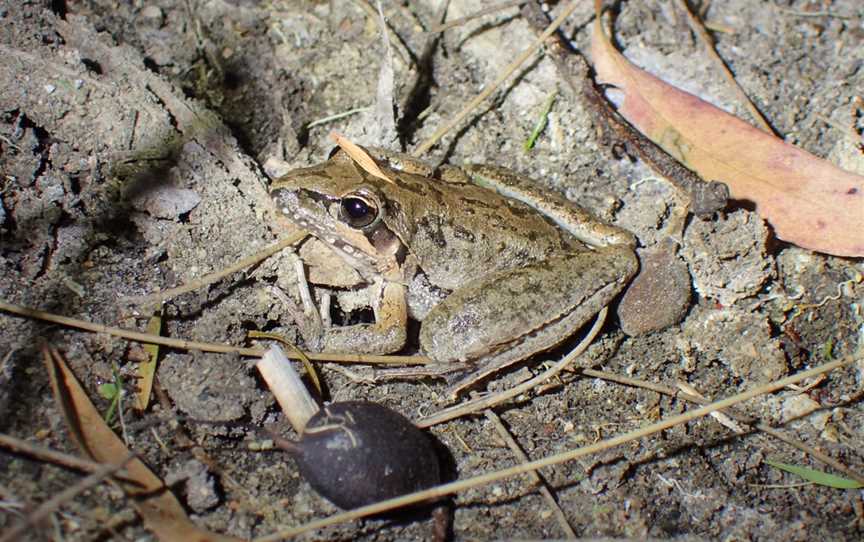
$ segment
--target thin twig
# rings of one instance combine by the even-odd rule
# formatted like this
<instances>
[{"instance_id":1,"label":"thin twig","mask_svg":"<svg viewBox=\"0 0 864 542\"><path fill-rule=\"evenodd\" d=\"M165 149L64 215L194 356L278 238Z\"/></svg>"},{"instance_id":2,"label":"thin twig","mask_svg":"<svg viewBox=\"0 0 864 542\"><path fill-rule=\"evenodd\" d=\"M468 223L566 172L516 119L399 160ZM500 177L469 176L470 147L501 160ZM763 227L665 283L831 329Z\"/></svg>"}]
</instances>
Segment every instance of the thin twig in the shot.
<instances>
[{"instance_id":1,"label":"thin twig","mask_svg":"<svg viewBox=\"0 0 864 542\"><path fill-rule=\"evenodd\" d=\"M107 326L8 303L0 299L0 310L23 316L97 333L102 333L143 343L156 344L178 349L220 353L234 353L251 357L261 357L267 350L259 348L247 348L215 343L210 343L177 339L125 329ZM304 352L308 358L315 361L326 361L340 363L421 365L430 363L429 358L424 356L404 356L338 353L320 353ZM293 359L301 359L295 354L291 353L286 356Z\"/></svg>"},{"instance_id":2,"label":"thin twig","mask_svg":"<svg viewBox=\"0 0 864 542\"><path fill-rule=\"evenodd\" d=\"M512 7L520 6L529 0L512 0L503 2L481 9L466 16L448 21L434 26L427 32L431 33L439 33L454 27L459 26L475 19Z\"/></svg>"},{"instance_id":3,"label":"thin twig","mask_svg":"<svg viewBox=\"0 0 864 542\"><path fill-rule=\"evenodd\" d=\"M370 106L365 106L352 109L339 113L317 119L306 124L306 128L310 129L314 127L341 119L355 114L364 112L369 110Z\"/></svg>"},{"instance_id":4,"label":"thin twig","mask_svg":"<svg viewBox=\"0 0 864 542\"><path fill-rule=\"evenodd\" d=\"M575 533L567 520L566 516L551 491L548 482L536 471L532 471L528 473L530 478L537 484L540 492L551 509L566 537L570 539L577 538ZM486 417L495 428L499 435L507 444L513 454L517 458L519 463L526 463L531 460L522 449L518 443L501 421L500 417L492 409L488 409L484 411Z\"/></svg>"},{"instance_id":5,"label":"thin twig","mask_svg":"<svg viewBox=\"0 0 864 542\"><path fill-rule=\"evenodd\" d=\"M782 441L853 479L864 484L864 475L844 465L833 458L801 441L777 429L754 418L731 409L722 411L727 415L739 422L750 425L758 430ZM705 405L710 403L709 399L688 393L684 393L668 386L626 377L612 373L590 369L583 369L582 374L631 386L647 389L662 394L682 399L693 403Z\"/></svg>"},{"instance_id":6,"label":"thin twig","mask_svg":"<svg viewBox=\"0 0 864 542\"><path fill-rule=\"evenodd\" d=\"M23 439L0 433L0 446L15 453L21 453L36 459L81 472L92 473L97 472L106 466L104 464L81 458L37 445ZM127 482L135 483L134 479L130 479L125 473L121 472L114 476Z\"/></svg>"},{"instance_id":7,"label":"thin twig","mask_svg":"<svg viewBox=\"0 0 864 542\"><path fill-rule=\"evenodd\" d=\"M399 58L407 68L411 68L414 64L412 57L398 35L388 22L386 24L386 29L387 37L390 43L396 50ZM377 23L379 17L378 12L367 0L352 0L353 3L365 11L367 16Z\"/></svg>"},{"instance_id":8,"label":"thin twig","mask_svg":"<svg viewBox=\"0 0 864 542\"><path fill-rule=\"evenodd\" d=\"M302 230L271 245L252 255L242 259L234 264L217 272L205 275L198 279L181 286L141 296L132 296L121 298L121 302L129 304L149 304L162 303L166 300L216 282L229 275L260 262L283 249L304 239L308 234Z\"/></svg>"},{"instance_id":9,"label":"thin twig","mask_svg":"<svg viewBox=\"0 0 864 542\"><path fill-rule=\"evenodd\" d=\"M606 317L608 310L605 306L598 314L592 327L588 333L573 350L568 353L563 359L539 375L529 380L502 392L470 400L452 407L446 408L414 422L418 427L425 428L494 406L531 389L553 378L563 370L587 349L601 329Z\"/></svg>"},{"instance_id":10,"label":"thin twig","mask_svg":"<svg viewBox=\"0 0 864 542\"><path fill-rule=\"evenodd\" d=\"M453 117L444 123L425 141L414 150L413 155L420 156L426 153L433 146L449 131L464 120L464 118L489 96L527 60L533 54L540 48L548 37L552 35L565 20L578 7L578 2L572 1L556 19L549 24L536 40L500 73L493 83L488 86Z\"/></svg>"},{"instance_id":11,"label":"thin twig","mask_svg":"<svg viewBox=\"0 0 864 542\"><path fill-rule=\"evenodd\" d=\"M27 530L41 521L63 504L83 492L97 485L114 473L124 468L127 463L135 457L135 453L129 453L121 462L115 465L103 465L99 469L65 490L46 501L32 512L18 524L8 530L0 536L0 542L11 542L20 539Z\"/></svg>"},{"instance_id":12,"label":"thin twig","mask_svg":"<svg viewBox=\"0 0 864 542\"><path fill-rule=\"evenodd\" d=\"M753 118L762 130L768 133L780 137L766 120L741 87L729 69L724 60L720 57L715 48L711 38L701 21L693 14L685 0L678 0L678 5L686 13L691 30L696 33L703 43L710 57L717 67L723 74L740 100L748 110Z\"/></svg>"},{"instance_id":13,"label":"thin twig","mask_svg":"<svg viewBox=\"0 0 864 542\"><path fill-rule=\"evenodd\" d=\"M855 359L850 356L843 359L830 362L804 372L769 383L685 413L674 416L647 426L597 443L505 469L454 482L340 513L266 536L255 539L255 542L270 542L295 536L305 532L345 522L453 494L483 485L489 484L531 471L569 461L661 432L670 428L705 416L711 413L780 389L784 387L855 363Z\"/></svg>"}]
</instances>

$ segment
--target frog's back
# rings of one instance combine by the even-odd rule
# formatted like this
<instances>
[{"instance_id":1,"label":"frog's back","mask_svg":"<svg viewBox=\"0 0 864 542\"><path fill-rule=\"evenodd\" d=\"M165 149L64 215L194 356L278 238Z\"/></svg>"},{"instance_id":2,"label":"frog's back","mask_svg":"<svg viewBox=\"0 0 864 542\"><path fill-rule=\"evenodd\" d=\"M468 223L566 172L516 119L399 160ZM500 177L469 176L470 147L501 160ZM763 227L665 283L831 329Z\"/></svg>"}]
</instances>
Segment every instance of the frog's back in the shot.
<instances>
[{"instance_id":1,"label":"frog's back","mask_svg":"<svg viewBox=\"0 0 864 542\"><path fill-rule=\"evenodd\" d=\"M432 283L442 288L453 289L496 271L520 267L547 259L554 254L578 250L581 244L541 213L521 202L507 198L487 189L470 184L437 183L428 179L411 179L399 174L396 181L404 191L403 196L390 200L394 229L401 232L403 239Z\"/></svg>"}]
</instances>

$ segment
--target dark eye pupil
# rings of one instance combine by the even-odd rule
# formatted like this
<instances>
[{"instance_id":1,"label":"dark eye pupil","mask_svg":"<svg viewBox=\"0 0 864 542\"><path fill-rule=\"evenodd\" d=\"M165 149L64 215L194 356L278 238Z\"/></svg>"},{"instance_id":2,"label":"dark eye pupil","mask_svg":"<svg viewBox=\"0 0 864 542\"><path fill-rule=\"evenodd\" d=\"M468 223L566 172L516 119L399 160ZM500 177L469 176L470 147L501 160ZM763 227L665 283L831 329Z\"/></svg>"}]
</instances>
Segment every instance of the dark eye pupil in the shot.
<instances>
[{"instance_id":1,"label":"dark eye pupil","mask_svg":"<svg viewBox=\"0 0 864 542\"><path fill-rule=\"evenodd\" d=\"M356 198L347 198L343 200L342 205L344 211L347 216L355 220L365 218L370 212L370 208L363 200Z\"/></svg>"},{"instance_id":2,"label":"dark eye pupil","mask_svg":"<svg viewBox=\"0 0 864 542\"><path fill-rule=\"evenodd\" d=\"M342 219L351 226L357 228L362 228L372 223L376 219L377 209L362 198L354 197L345 197L341 203L341 209Z\"/></svg>"}]
</instances>

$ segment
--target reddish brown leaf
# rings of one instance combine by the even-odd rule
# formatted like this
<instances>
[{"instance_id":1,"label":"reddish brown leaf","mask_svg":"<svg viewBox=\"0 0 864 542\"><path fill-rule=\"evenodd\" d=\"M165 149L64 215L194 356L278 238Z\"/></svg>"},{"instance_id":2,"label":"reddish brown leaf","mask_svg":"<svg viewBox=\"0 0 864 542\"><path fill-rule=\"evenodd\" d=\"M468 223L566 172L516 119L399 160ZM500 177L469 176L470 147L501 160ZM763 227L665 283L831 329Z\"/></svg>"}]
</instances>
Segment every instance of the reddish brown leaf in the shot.
<instances>
[{"instance_id":1,"label":"reddish brown leaf","mask_svg":"<svg viewBox=\"0 0 864 542\"><path fill-rule=\"evenodd\" d=\"M864 256L864 177L853 174L764 132L696 97L672 86L631 64L613 46L604 32L598 15L592 38L592 51L598 82L614 85L624 93L624 102L618 110L628 121L667 152L705 179L722 181L728 185L733 199L754 202L758 213L771 224L779 238L807 249L842 256Z\"/></svg>"},{"instance_id":2,"label":"reddish brown leaf","mask_svg":"<svg viewBox=\"0 0 864 542\"><path fill-rule=\"evenodd\" d=\"M120 463L129 456L129 450L106 424L57 350L44 348L45 365L48 370L55 399L65 418L71 434L86 455L95 461L106 463ZM240 539L209 532L196 526L190 521L181 504L160 479L140 459L131 459L125 467L128 476L138 484L118 484L127 495L143 519L147 528L163 542L238 542Z\"/></svg>"}]
</instances>

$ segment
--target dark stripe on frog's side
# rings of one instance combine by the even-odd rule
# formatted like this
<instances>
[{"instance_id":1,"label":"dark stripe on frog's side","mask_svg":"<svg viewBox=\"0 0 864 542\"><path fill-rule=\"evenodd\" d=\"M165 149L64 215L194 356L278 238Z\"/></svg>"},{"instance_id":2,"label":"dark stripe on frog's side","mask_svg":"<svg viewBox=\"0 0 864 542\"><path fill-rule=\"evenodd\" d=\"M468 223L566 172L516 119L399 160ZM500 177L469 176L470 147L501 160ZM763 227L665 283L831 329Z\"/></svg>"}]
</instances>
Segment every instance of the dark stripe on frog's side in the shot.
<instances>
[{"instance_id":1,"label":"dark stripe on frog's side","mask_svg":"<svg viewBox=\"0 0 864 542\"><path fill-rule=\"evenodd\" d=\"M419 181L406 179L402 175L392 175L393 181L399 188L423 197L433 197L438 205L445 205L445 197L444 192L437 187L434 181L426 179Z\"/></svg>"},{"instance_id":2,"label":"dark stripe on frog's side","mask_svg":"<svg viewBox=\"0 0 864 542\"><path fill-rule=\"evenodd\" d=\"M430 240L438 247L443 249L443 248L447 247L447 242L441 226L441 218L436 216L424 215L418 221L418 225L423 231L427 232Z\"/></svg>"},{"instance_id":3,"label":"dark stripe on frog's side","mask_svg":"<svg viewBox=\"0 0 864 542\"><path fill-rule=\"evenodd\" d=\"M492 209L496 209L496 207L481 199L472 198L471 196L464 196L459 197L458 201L464 205L463 209L481 208Z\"/></svg>"}]
</instances>

